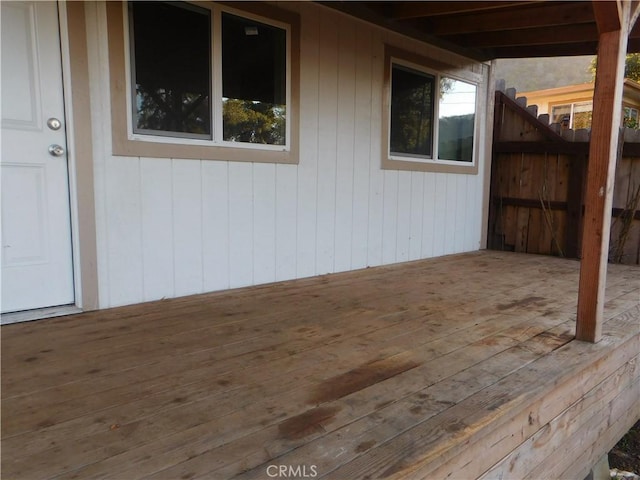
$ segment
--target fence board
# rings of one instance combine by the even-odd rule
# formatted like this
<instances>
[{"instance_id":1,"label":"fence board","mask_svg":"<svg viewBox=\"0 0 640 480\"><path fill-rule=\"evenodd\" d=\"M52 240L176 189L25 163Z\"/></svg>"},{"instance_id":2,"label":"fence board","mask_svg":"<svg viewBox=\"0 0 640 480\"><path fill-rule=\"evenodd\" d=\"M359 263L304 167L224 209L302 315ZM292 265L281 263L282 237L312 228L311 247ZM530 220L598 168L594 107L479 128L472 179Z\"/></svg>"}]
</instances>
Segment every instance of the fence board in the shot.
<instances>
[{"instance_id":1,"label":"fence board","mask_svg":"<svg viewBox=\"0 0 640 480\"><path fill-rule=\"evenodd\" d=\"M588 158L588 132L555 134L550 127L531 115L523 108L500 92L496 92L496 118L500 117L494 136L490 211L489 215L488 246L493 249L566 256L573 258L580 258L584 203L585 175ZM640 264L640 143L625 142L617 167L612 215L614 219L611 232L610 260L630 264ZM625 138L634 139L638 137L627 133Z\"/></svg>"}]
</instances>

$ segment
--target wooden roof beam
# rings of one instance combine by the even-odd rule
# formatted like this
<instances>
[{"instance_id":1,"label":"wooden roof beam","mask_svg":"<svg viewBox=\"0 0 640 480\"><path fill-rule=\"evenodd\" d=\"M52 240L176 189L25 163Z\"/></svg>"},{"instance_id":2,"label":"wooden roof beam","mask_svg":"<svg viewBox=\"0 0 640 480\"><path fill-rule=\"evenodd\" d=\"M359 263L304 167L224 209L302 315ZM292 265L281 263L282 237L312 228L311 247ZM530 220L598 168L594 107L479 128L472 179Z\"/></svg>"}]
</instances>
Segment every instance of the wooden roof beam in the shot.
<instances>
[{"instance_id":1,"label":"wooden roof beam","mask_svg":"<svg viewBox=\"0 0 640 480\"><path fill-rule=\"evenodd\" d=\"M531 6L488 13L478 13L453 17L445 17L430 19L422 19L406 20L417 26L429 27L429 32L434 35L448 35L500 31L506 29L512 29L546 27L554 26L559 27L570 25L594 22L593 10L588 2L572 2L568 4L560 3L556 5L552 2L544 5L535 4Z\"/></svg>"},{"instance_id":2,"label":"wooden roof beam","mask_svg":"<svg viewBox=\"0 0 640 480\"><path fill-rule=\"evenodd\" d=\"M594 0L592 3L594 14L599 33L604 33L618 31L621 29L621 23L620 14L617 1L598 1Z\"/></svg>"},{"instance_id":3,"label":"wooden roof beam","mask_svg":"<svg viewBox=\"0 0 640 480\"><path fill-rule=\"evenodd\" d=\"M598 37L598 30L594 24L579 24L560 28L554 27L532 28L513 30L508 30L497 32L487 32L472 34L449 36L442 37L454 42L472 45L477 48L494 47L502 47L515 46L560 44L575 43L582 43L588 41L597 41Z\"/></svg>"},{"instance_id":4,"label":"wooden roof beam","mask_svg":"<svg viewBox=\"0 0 640 480\"><path fill-rule=\"evenodd\" d=\"M486 58L533 58L542 57L565 56L592 55L596 50L598 41L596 40L579 43L532 45L498 47L482 50L483 52L487 52ZM640 41L638 45L640 49Z\"/></svg>"},{"instance_id":5,"label":"wooden roof beam","mask_svg":"<svg viewBox=\"0 0 640 480\"><path fill-rule=\"evenodd\" d=\"M541 3L534 1L444 1L410 2L397 2L392 6L388 12L391 19L398 20L428 17L475 12L499 9L512 6L521 6L525 4Z\"/></svg>"}]
</instances>

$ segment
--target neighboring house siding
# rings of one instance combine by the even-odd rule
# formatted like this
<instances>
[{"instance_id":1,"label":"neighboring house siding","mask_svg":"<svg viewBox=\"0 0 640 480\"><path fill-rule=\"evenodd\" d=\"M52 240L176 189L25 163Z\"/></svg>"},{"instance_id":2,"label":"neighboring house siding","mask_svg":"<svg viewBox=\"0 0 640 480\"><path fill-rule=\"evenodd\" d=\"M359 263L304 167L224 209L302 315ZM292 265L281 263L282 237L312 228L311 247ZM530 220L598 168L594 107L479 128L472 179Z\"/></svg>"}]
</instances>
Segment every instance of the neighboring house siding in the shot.
<instances>
[{"instance_id":1,"label":"neighboring house siding","mask_svg":"<svg viewBox=\"0 0 640 480\"><path fill-rule=\"evenodd\" d=\"M551 89L531 91L518 93L517 96L523 96L527 98L527 105L536 105L538 108L538 114L549 114L551 124L554 121L553 114L554 107L575 105L585 102L592 102L594 90L594 83L586 83L584 84L570 85ZM629 107L637 110L640 109L640 85L628 79L625 82L623 90L623 107ZM621 115L625 111L621 108Z\"/></svg>"},{"instance_id":2,"label":"neighboring house siding","mask_svg":"<svg viewBox=\"0 0 640 480\"><path fill-rule=\"evenodd\" d=\"M452 56L313 4L282 4L283 8L299 9L301 24L300 164L296 165L111 156L108 55L104 4L88 3L87 14L94 136L95 187L100 308L259 284L480 249L486 125L484 107L479 116L480 128L478 156L480 174L475 175L381 170L381 120L384 43L452 62ZM487 77L487 66L475 64L473 68Z\"/></svg>"}]
</instances>

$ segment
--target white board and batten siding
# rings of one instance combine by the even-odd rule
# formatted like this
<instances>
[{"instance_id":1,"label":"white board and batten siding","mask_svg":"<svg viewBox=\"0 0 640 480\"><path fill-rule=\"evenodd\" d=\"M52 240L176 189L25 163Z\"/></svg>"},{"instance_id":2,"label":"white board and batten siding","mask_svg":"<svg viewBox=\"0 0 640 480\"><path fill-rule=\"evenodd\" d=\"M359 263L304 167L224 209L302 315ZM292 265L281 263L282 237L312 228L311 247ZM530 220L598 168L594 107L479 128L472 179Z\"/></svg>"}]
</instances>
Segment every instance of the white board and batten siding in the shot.
<instances>
[{"instance_id":1,"label":"white board and batten siding","mask_svg":"<svg viewBox=\"0 0 640 480\"><path fill-rule=\"evenodd\" d=\"M481 243L481 232L485 125L479 129L479 175L469 175L381 170L381 121L384 43L428 56L449 59L451 55L317 5L302 2L281 4L283 8L297 9L301 17L300 154L299 165L267 164L197 160L119 157L111 155L107 34L104 4L87 3L87 16L94 133L94 160L100 308L253 285L477 250ZM475 65L476 73L487 67ZM485 120L481 110L477 121Z\"/></svg>"}]
</instances>

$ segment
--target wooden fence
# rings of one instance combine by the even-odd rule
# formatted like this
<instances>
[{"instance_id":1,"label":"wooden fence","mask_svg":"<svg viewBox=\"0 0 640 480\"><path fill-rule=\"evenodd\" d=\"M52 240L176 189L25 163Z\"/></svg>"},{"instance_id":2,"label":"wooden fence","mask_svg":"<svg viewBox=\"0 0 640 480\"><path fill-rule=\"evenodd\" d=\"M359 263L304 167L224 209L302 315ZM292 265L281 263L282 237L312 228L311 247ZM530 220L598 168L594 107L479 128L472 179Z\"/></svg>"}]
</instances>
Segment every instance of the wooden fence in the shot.
<instances>
[{"instance_id":1,"label":"wooden fence","mask_svg":"<svg viewBox=\"0 0 640 480\"><path fill-rule=\"evenodd\" d=\"M590 133L586 130L563 130L559 124L549 125L548 115L537 116L537 107L526 105L526 99L515 99L515 91L511 89L496 92L490 210L489 215L488 246L493 249L564 256L572 258L580 258L583 214L583 204ZM640 131L625 129L616 168L609 260L617 263L640 264Z\"/></svg>"}]
</instances>

